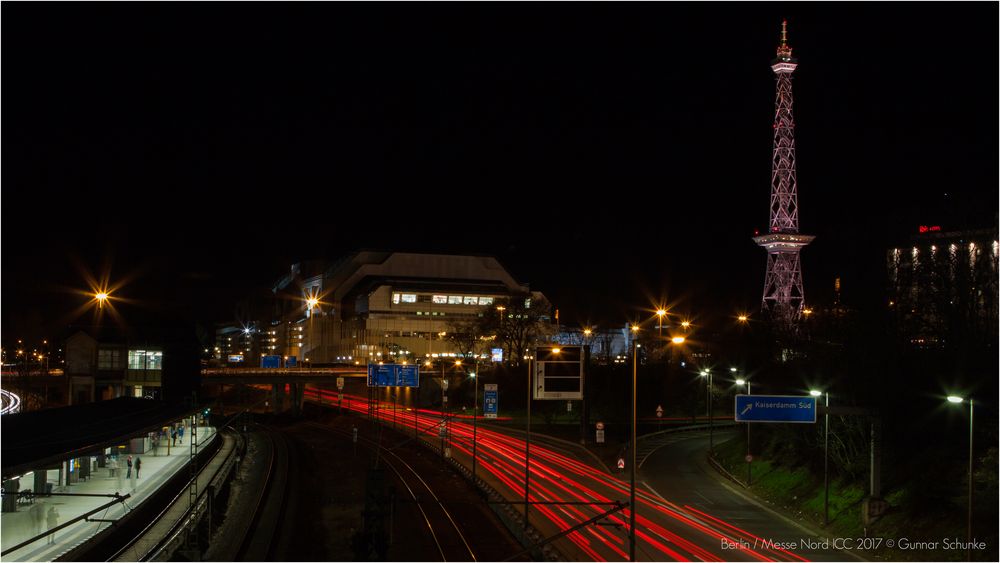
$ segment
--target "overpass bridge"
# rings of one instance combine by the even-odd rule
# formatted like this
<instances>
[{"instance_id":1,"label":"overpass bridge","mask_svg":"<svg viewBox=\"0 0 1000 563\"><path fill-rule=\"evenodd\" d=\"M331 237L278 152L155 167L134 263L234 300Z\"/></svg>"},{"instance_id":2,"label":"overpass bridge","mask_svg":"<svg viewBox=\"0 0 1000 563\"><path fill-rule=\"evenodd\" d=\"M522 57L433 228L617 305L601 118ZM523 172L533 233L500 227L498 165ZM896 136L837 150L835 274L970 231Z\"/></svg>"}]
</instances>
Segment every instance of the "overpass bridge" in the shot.
<instances>
[{"instance_id":1,"label":"overpass bridge","mask_svg":"<svg viewBox=\"0 0 1000 563\"><path fill-rule=\"evenodd\" d=\"M224 393L227 385L271 385L271 405L274 413L279 413L283 408L287 385L292 413L298 414L303 406L305 386L309 384L335 384L338 378L367 379L367 366L342 366L340 367L309 367L275 368L248 367L234 368L202 368L201 373L201 386L214 385L219 386L219 394Z\"/></svg>"},{"instance_id":2,"label":"overpass bridge","mask_svg":"<svg viewBox=\"0 0 1000 563\"><path fill-rule=\"evenodd\" d=\"M249 367L239 368L202 368L201 373L203 384L260 384L315 383L334 383L338 377L367 377L367 366L344 366L342 367L315 367L269 368Z\"/></svg>"}]
</instances>

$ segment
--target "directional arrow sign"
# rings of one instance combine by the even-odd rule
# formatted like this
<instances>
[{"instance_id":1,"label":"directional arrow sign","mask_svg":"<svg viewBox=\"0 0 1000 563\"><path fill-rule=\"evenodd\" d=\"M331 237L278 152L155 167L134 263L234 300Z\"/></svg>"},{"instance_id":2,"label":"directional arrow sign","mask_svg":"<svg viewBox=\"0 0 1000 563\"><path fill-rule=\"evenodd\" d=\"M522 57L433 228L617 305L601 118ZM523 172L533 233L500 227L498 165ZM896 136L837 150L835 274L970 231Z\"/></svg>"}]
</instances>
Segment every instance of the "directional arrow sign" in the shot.
<instances>
[{"instance_id":1,"label":"directional arrow sign","mask_svg":"<svg viewBox=\"0 0 1000 563\"><path fill-rule=\"evenodd\" d=\"M782 396L760 395L736 395L735 400L735 421L740 422L775 422L798 423L816 423L816 398L811 396Z\"/></svg>"}]
</instances>

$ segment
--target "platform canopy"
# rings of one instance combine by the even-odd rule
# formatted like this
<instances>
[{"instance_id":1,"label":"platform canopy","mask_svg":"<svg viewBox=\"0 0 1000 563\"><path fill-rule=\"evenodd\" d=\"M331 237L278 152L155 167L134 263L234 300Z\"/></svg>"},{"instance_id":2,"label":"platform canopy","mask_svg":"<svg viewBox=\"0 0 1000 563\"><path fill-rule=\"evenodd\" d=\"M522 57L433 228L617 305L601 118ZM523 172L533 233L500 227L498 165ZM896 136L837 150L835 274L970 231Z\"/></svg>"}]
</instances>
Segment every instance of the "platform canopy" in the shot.
<instances>
[{"instance_id":1,"label":"platform canopy","mask_svg":"<svg viewBox=\"0 0 1000 563\"><path fill-rule=\"evenodd\" d=\"M120 398L111 400L2 416L0 427L0 457L3 479L71 458L96 454L104 449L159 429L163 426L198 411L200 406L186 402L168 402L136 398Z\"/></svg>"}]
</instances>

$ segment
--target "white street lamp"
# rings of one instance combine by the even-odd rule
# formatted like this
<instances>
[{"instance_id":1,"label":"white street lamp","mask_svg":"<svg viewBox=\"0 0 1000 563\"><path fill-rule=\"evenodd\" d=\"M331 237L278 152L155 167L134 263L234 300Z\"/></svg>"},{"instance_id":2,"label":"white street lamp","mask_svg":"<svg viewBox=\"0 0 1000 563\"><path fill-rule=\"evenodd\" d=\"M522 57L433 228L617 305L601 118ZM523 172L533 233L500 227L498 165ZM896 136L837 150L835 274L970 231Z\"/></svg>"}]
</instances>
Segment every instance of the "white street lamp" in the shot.
<instances>
[{"instance_id":1,"label":"white street lamp","mask_svg":"<svg viewBox=\"0 0 1000 563\"><path fill-rule=\"evenodd\" d=\"M828 463L829 425L829 392L825 392L825 399L824 432L824 526L827 526L829 522L829 494ZM817 397L824 395L824 392L817 390L810 390L810 396Z\"/></svg>"},{"instance_id":2,"label":"white street lamp","mask_svg":"<svg viewBox=\"0 0 1000 563\"><path fill-rule=\"evenodd\" d=\"M974 489L973 472L974 402L972 398L968 398L969 410L969 442L968 465L968 477L967 540L966 559L971 561L972 528L973 498ZM954 396L948 396L947 400L952 403L959 404L965 401L962 397Z\"/></svg>"}]
</instances>

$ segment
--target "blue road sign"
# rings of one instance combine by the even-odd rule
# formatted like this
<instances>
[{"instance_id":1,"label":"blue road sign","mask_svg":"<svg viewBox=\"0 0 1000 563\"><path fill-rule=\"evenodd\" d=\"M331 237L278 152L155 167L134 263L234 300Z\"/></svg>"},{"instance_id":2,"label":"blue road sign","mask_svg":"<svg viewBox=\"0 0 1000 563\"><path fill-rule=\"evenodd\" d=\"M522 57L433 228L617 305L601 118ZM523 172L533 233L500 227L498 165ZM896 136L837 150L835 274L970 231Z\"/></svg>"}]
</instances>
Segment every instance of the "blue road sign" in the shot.
<instances>
[{"instance_id":1,"label":"blue road sign","mask_svg":"<svg viewBox=\"0 0 1000 563\"><path fill-rule=\"evenodd\" d=\"M497 384L484 384L484 397L483 410L485 418L497 418L498 408L498 397Z\"/></svg>"},{"instance_id":2,"label":"blue road sign","mask_svg":"<svg viewBox=\"0 0 1000 563\"><path fill-rule=\"evenodd\" d=\"M736 395L735 400L735 421L740 422L776 422L799 423L816 423L816 398L811 396L780 396L758 395Z\"/></svg>"},{"instance_id":3,"label":"blue road sign","mask_svg":"<svg viewBox=\"0 0 1000 563\"><path fill-rule=\"evenodd\" d=\"M285 366L290 368L291 367L296 367L297 363L297 357L295 356L290 356L286 359L285 364Z\"/></svg>"},{"instance_id":4,"label":"blue road sign","mask_svg":"<svg viewBox=\"0 0 1000 563\"><path fill-rule=\"evenodd\" d=\"M384 387L393 386L395 382L394 364L368 364L368 386L373 387Z\"/></svg>"},{"instance_id":5,"label":"blue road sign","mask_svg":"<svg viewBox=\"0 0 1000 563\"><path fill-rule=\"evenodd\" d=\"M399 364L368 364L368 387L390 387L394 386L419 387L419 366L412 364L401 365Z\"/></svg>"},{"instance_id":6,"label":"blue road sign","mask_svg":"<svg viewBox=\"0 0 1000 563\"><path fill-rule=\"evenodd\" d=\"M397 381L396 386L413 387L419 387L419 366L415 364L408 364L404 365L398 365L396 381Z\"/></svg>"},{"instance_id":7,"label":"blue road sign","mask_svg":"<svg viewBox=\"0 0 1000 563\"><path fill-rule=\"evenodd\" d=\"M261 360L261 368L281 368L281 361L282 357L279 355L264 355Z\"/></svg>"}]
</instances>

